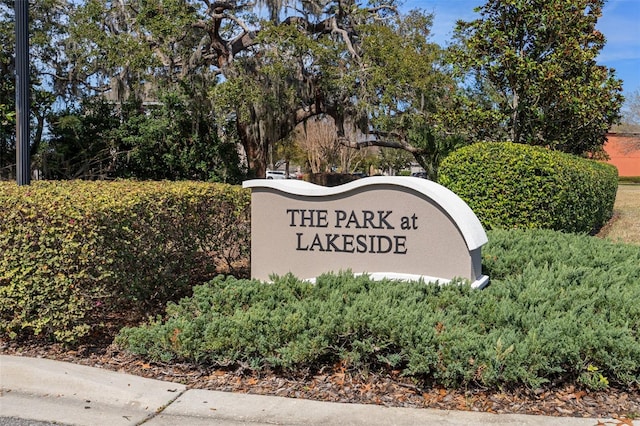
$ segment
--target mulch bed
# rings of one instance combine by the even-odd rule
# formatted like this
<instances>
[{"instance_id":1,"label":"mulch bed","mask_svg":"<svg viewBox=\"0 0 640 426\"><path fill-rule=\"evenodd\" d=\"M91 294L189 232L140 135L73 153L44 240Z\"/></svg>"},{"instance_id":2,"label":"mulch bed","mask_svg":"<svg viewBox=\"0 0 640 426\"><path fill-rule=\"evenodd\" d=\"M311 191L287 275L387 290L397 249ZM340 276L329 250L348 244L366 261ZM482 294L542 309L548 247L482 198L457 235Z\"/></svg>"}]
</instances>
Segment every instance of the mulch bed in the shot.
<instances>
[{"instance_id":1,"label":"mulch bed","mask_svg":"<svg viewBox=\"0 0 640 426\"><path fill-rule=\"evenodd\" d=\"M466 389L422 388L413 384L411 380L401 377L398 372L366 374L351 372L339 365L316 372L301 372L296 375L286 375L269 372L258 373L245 369L212 369L189 364L166 364L150 363L145 360L120 351L115 347L104 342L97 345L83 345L74 350L68 350L64 346L53 344L4 342L0 341L0 354L47 358L127 373L149 378L185 384L190 388L269 395L348 403L374 404L395 407L434 408L434 409L581 417L614 419L599 425L634 425L631 419L640 418L640 389L620 389L610 388L605 391L594 392L569 386L535 390L523 388L498 391L478 389Z\"/></svg>"}]
</instances>

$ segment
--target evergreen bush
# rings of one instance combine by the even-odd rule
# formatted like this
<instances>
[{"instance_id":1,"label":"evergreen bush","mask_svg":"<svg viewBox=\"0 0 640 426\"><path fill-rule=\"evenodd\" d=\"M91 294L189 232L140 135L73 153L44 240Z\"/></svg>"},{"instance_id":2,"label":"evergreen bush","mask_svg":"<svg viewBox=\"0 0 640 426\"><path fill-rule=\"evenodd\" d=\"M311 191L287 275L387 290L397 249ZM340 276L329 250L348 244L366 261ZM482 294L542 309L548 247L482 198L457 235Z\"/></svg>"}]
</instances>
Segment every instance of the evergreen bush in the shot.
<instances>
[{"instance_id":1,"label":"evergreen bush","mask_svg":"<svg viewBox=\"0 0 640 426\"><path fill-rule=\"evenodd\" d=\"M466 201L486 228L544 228L577 233L593 233L600 229L612 215L617 187L617 169L611 165L533 146L505 142L501 143L478 143L461 148L444 159L439 170L439 182L453 191Z\"/></svg>"},{"instance_id":2,"label":"evergreen bush","mask_svg":"<svg viewBox=\"0 0 640 426\"><path fill-rule=\"evenodd\" d=\"M128 309L143 310L185 296L193 285L205 282L215 276L215 264L248 256L250 192L229 185L181 182L137 182L127 181L105 182L66 181L62 182L35 182L31 185L21 187L9 182L0 183L0 334L11 338L37 335L61 341L71 342L88 333L92 324L99 324L105 315L126 313Z\"/></svg>"},{"instance_id":3,"label":"evergreen bush","mask_svg":"<svg viewBox=\"0 0 640 426\"><path fill-rule=\"evenodd\" d=\"M144 326L122 329L115 342L127 350L157 361L186 361L212 366L247 365L257 369L318 369L339 362L355 370L398 369L418 381L449 386L484 386L495 387L517 385L536 387L549 383L576 383L593 389L610 385L629 386L640 381L640 247L608 242L584 235L573 235L544 230L492 230L483 252L484 267L492 279L490 286L479 292L460 280L450 285L379 281L347 273L323 275L313 285L290 276L276 277L272 283L220 277L195 288L193 296L168 305L165 317L157 318Z\"/></svg>"}]
</instances>

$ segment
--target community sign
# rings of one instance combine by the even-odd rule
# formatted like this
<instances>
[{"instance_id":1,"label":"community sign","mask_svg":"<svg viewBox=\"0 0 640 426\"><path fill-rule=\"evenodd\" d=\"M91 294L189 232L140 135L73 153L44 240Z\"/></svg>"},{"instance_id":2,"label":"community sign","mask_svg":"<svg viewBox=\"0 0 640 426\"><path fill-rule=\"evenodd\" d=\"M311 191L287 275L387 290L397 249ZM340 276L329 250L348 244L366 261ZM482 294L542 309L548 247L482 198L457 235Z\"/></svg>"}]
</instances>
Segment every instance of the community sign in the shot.
<instances>
[{"instance_id":1,"label":"community sign","mask_svg":"<svg viewBox=\"0 0 640 426\"><path fill-rule=\"evenodd\" d=\"M302 279L312 279L326 272L352 271L357 274L367 274L375 278L435 281L446 283L455 278L467 278L474 288L481 288L488 284L488 277L481 272L481 248L487 241L486 234L479 220L467 204L450 190L432 181L414 177L387 177L380 176L360 179L337 187L325 187L299 180L272 180L260 179L245 181L243 187L251 189L251 274L253 278L268 280L273 274L283 275L289 272Z\"/></svg>"}]
</instances>

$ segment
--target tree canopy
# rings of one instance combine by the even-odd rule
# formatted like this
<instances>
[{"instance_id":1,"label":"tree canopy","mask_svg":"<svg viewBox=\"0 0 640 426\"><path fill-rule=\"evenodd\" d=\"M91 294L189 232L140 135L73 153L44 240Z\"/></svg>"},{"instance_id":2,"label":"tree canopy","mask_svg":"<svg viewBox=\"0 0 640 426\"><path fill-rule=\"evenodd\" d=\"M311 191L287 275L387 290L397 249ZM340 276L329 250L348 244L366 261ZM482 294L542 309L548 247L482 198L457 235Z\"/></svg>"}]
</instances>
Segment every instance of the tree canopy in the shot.
<instances>
[{"instance_id":1,"label":"tree canopy","mask_svg":"<svg viewBox=\"0 0 640 426\"><path fill-rule=\"evenodd\" d=\"M59 58L61 49L57 43L65 32L65 24L68 20L68 3L62 0L42 0L30 5L30 52L32 59L30 63L30 83L31 87L30 100L31 124L30 151L33 156L40 149L47 117L53 106L55 96L49 87L51 83L48 65ZM11 169L15 169L15 53L15 25L13 1L0 0L0 69L2 73L0 77L0 178L11 175Z\"/></svg>"},{"instance_id":2,"label":"tree canopy","mask_svg":"<svg viewBox=\"0 0 640 426\"><path fill-rule=\"evenodd\" d=\"M250 174L263 177L270 147L292 134L297 125L315 116L330 116L336 124L336 138L349 147L380 145L408 150L421 163L430 158L435 147L414 136L409 129L418 126L432 130L436 110L441 107L442 94L453 86L439 64L441 49L428 40L432 16L416 10L402 16L395 0L363 4L352 1L266 1L258 4L243 1L175 0L136 1L89 0L78 7L69 29L68 60L57 70L70 93L79 88L108 93L111 100L124 100L132 96L147 100L157 97L153 92L177 84L197 85L212 103L211 114L220 129L232 126L244 149ZM359 128L359 139L349 138L355 133L346 127Z\"/></svg>"},{"instance_id":3,"label":"tree canopy","mask_svg":"<svg viewBox=\"0 0 640 426\"><path fill-rule=\"evenodd\" d=\"M50 177L134 176L144 178L193 179L239 181L242 175L262 177L276 152L291 158L292 149L285 148L309 123L331 123L328 137L345 148L359 149L371 146L404 150L435 179L440 160L457 146L481 140L507 140L551 147L576 154L597 153L604 142L604 133L619 118L621 84L612 71L595 61L606 40L595 28L604 0L489 0L478 9L479 19L457 23L456 44L446 51L430 40L433 15L420 10L401 12L399 0L262 0L254 3L241 0L44 0L31 7L33 152L40 152L36 167L48 169ZM0 81L0 169L14 156L12 1L0 0L0 66L4 72Z\"/></svg>"}]
</instances>

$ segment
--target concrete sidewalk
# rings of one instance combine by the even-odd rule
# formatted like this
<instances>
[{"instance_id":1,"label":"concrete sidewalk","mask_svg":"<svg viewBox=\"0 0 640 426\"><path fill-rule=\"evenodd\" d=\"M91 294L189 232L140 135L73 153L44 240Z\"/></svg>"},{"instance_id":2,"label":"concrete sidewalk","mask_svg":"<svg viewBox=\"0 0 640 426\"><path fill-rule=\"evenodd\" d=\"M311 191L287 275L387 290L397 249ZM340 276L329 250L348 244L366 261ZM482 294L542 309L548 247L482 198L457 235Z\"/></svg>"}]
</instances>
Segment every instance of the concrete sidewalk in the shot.
<instances>
[{"instance_id":1,"label":"concrete sidewalk","mask_svg":"<svg viewBox=\"0 0 640 426\"><path fill-rule=\"evenodd\" d=\"M183 385L149 379L101 369L50 360L0 355L0 425L23 424L14 419L25 419L69 425L141 425L160 426L187 425L191 426L206 425L450 425L468 426L473 425L589 426L622 424L612 419L589 419L508 414L497 414L405 408L390 408L372 405L334 403L278 397L199 390L189 390Z\"/></svg>"}]
</instances>

